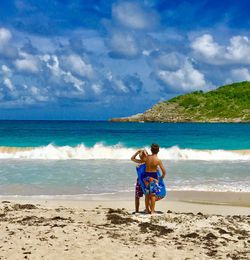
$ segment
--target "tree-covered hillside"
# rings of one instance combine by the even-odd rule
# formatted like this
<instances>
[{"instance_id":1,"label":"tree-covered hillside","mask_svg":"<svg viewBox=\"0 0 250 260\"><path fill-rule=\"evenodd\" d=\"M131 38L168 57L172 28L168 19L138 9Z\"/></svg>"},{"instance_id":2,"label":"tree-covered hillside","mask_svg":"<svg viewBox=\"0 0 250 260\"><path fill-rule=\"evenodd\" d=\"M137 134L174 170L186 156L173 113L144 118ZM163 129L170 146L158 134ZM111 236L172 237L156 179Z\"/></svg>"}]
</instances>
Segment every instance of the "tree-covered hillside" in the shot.
<instances>
[{"instance_id":1,"label":"tree-covered hillside","mask_svg":"<svg viewBox=\"0 0 250 260\"><path fill-rule=\"evenodd\" d=\"M112 119L111 121L144 121L177 122L250 122L250 82L242 82L229 85L226 85L205 93L201 91L198 91L176 97L167 101L161 102L157 104L142 114L139 114L131 117Z\"/></svg>"}]
</instances>

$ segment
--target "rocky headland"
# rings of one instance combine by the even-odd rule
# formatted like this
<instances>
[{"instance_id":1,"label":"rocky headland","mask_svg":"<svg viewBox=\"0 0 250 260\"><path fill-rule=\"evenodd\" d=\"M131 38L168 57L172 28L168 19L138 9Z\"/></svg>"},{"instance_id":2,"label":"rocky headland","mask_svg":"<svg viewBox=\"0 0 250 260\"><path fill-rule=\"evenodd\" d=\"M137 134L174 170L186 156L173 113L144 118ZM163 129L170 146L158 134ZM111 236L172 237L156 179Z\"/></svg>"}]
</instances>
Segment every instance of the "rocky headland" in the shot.
<instances>
[{"instance_id":1,"label":"rocky headland","mask_svg":"<svg viewBox=\"0 0 250 260\"><path fill-rule=\"evenodd\" d=\"M197 91L183 95L178 96L166 101L160 102L155 105L151 108L143 113L137 114L132 116L120 118L112 118L110 122L250 122L250 82L241 82L223 86L208 92Z\"/></svg>"}]
</instances>

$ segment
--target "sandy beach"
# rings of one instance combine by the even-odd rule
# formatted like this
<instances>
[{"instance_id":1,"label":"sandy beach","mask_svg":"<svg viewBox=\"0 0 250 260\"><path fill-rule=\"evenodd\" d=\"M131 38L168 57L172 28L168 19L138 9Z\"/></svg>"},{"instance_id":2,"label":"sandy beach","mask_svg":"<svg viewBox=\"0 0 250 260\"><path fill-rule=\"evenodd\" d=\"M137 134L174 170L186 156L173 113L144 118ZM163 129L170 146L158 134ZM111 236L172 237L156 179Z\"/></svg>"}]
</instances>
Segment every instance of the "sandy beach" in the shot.
<instances>
[{"instance_id":1,"label":"sandy beach","mask_svg":"<svg viewBox=\"0 0 250 260\"><path fill-rule=\"evenodd\" d=\"M2 198L0 205L0 222L1 228L0 241L0 259L153 259L249 259L250 255L250 220L249 193L223 193L219 194L199 193L201 200L195 202L193 198L197 196L197 192L171 192L167 198L157 204L157 214L152 216L142 213L132 214L134 207L132 197L125 195L115 200L111 196L104 199L90 198L83 200L60 200L16 199ZM225 204L228 197L230 203ZM141 207L143 210L143 200Z\"/></svg>"}]
</instances>

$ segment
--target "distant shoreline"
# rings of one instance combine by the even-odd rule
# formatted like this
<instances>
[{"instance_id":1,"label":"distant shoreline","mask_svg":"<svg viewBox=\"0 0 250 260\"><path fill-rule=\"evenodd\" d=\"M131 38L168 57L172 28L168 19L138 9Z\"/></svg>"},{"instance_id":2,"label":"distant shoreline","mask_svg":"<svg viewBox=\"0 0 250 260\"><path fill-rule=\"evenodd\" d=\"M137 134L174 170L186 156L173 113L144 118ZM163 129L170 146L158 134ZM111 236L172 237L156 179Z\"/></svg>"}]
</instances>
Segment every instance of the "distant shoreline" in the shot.
<instances>
[{"instance_id":1,"label":"distant shoreline","mask_svg":"<svg viewBox=\"0 0 250 260\"><path fill-rule=\"evenodd\" d=\"M242 121L238 122L230 121L132 121L128 120L128 121L122 119L124 118L112 118L108 120L108 122L113 123L156 123L173 124L250 124L250 121Z\"/></svg>"},{"instance_id":2,"label":"distant shoreline","mask_svg":"<svg viewBox=\"0 0 250 260\"><path fill-rule=\"evenodd\" d=\"M174 124L211 124L250 124L250 121L233 122L225 121L126 121L122 119L126 118L130 118L128 117L122 117L120 118L114 118L103 120L91 120L77 119L73 120L63 119L17 119L0 119L0 123L3 122L67 122L72 123L77 122L81 122L92 123L90 122L99 123L150 123L155 123Z\"/></svg>"}]
</instances>

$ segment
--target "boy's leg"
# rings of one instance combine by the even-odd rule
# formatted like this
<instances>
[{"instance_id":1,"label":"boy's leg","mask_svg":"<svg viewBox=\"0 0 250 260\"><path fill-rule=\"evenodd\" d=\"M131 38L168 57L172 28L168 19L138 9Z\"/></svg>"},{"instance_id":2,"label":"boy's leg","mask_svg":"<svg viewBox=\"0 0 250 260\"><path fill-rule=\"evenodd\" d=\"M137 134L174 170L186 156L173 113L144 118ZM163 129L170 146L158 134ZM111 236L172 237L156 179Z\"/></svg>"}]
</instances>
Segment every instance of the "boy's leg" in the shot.
<instances>
[{"instance_id":1,"label":"boy's leg","mask_svg":"<svg viewBox=\"0 0 250 260\"><path fill-rule=\"evenodd\" d=\"M138 179L137 178L135 193L135 210L138 214L139 210L140 202L140 197L143 197L143 192Z\"/></svg>"},{"instance_id":2,"label":"boy's leg","mask_svg":"<svg viewBox=\"0 0 250 260\"><path fill-rule=\"evenodd\" d=\"M145 201L146 213L150 213L149 203L150 199L150 195L148 194L146 194L145 197Z\"/></svg>"},{"instance_id":3,"label":"boy's leg","mask_svg":"<svg viewBox=\"0 0 250 260\"><path fill-rule=\"evenodd\" d=\"M152 215L155 211L155 204L156 198L154 194L150 194L150 203L151 213Z\"/></svg>"},{"instance_id":4,"label":"boy's leg","mask_svg":"<svg viewBox=\"0 0 250 260\"><path fill-rule=\"evenodd\" d=\"M139 213L137 212L139 212L140 201L140 197L144 196L143 195L143 192L138 179L137 180L135 190L135 212Z\"/></svg>"},{"instance_id":5,"label":"boy's leg","mask_svg":"<svg viewBox=\"0 0 250 260\"><path fill-rule=\"evenodd\" d=\"M136 196L135 197L135 212L138 213L139 211L140 202L140 198Z\"/></svg>"}]
</instances>

